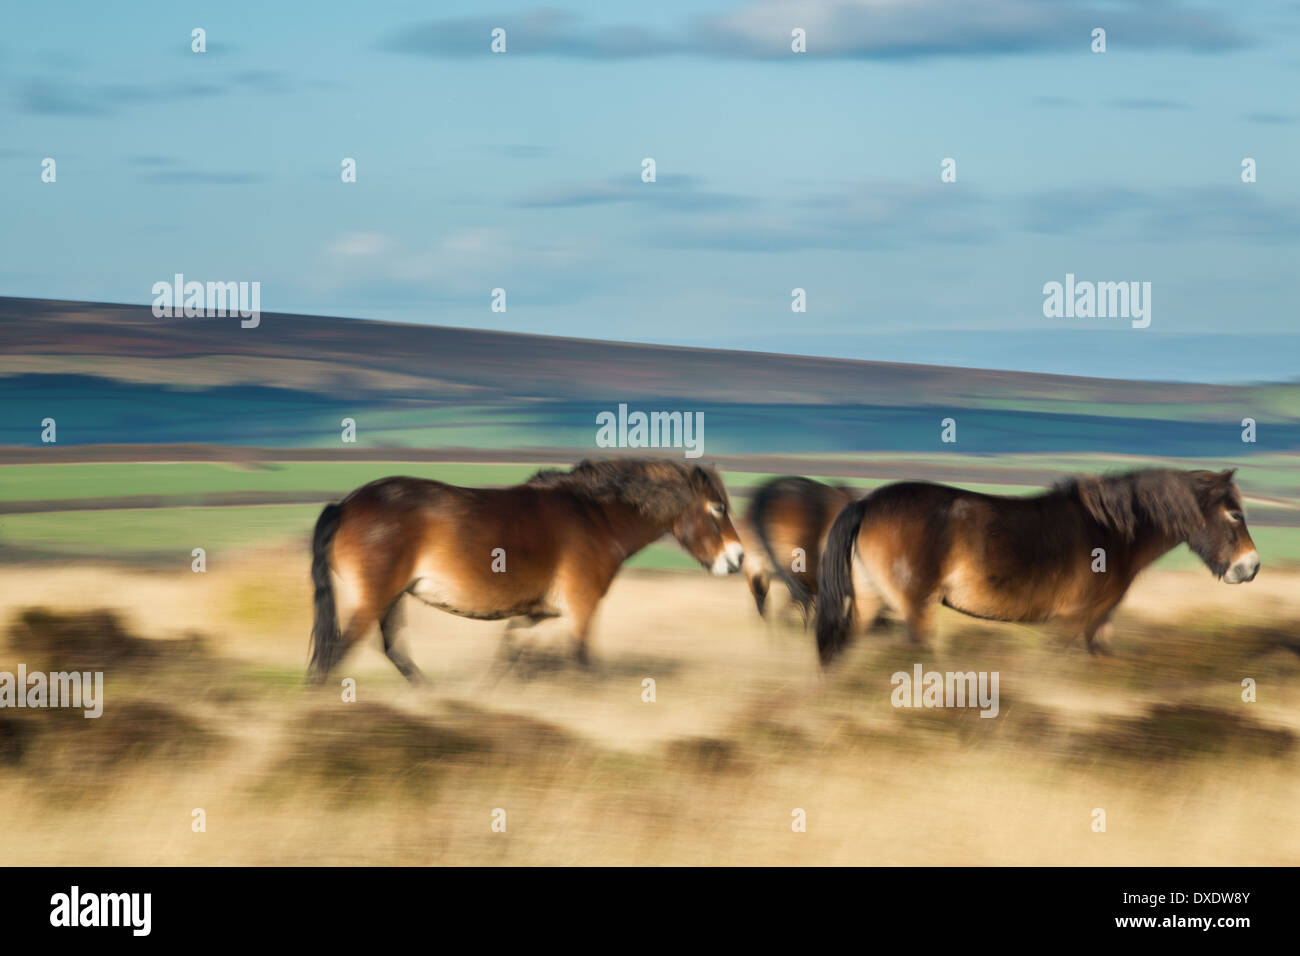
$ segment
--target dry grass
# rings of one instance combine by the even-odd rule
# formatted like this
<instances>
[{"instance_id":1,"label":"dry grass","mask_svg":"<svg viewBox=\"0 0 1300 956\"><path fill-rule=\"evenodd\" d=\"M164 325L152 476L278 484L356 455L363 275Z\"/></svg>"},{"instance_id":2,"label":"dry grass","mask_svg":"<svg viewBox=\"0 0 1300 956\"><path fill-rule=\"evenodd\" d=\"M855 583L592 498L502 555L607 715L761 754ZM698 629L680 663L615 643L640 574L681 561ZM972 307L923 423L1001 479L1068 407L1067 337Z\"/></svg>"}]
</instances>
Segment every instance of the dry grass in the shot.
<instances>
[{"instance_id":1,"label":"dry grass","mask_svg":"<svg viewBox=\"0 0 1300 956\"><path fill-rule=\"evenodd\" d=\"M600 612L591 674L568 664L559 635L540 628L523 664L501 676L492 669L502 625L463 621L417 606L407 615L413 653L433 682L431 689L409 689L373 644L348 659L338 676L357 681L358 703L343 703L338 687L310 690L301 685L310 602L300 553L269 549L203 575L78 568L8 570L0 608L0 670L102 666L106 673L106 711L99 721L68 712L0 710L0 863L7 864L1213 864L1295 863L1300 839L1290 821L1300 792L1298 758L1300 577L1266 573L1247 587L1218 586L1203 572L1162 572L1140 581L1116 624L1115 657L1098 660L1038 629L987 624L944 612L935 648L919 653L892 631L862 637L833 673L819 674L810 636L790 624L768 629L755 616L742 580L650 572L621 576ZM889 677L917 663L929 670L999 670L1002 713L991 721L971 711L892 708ZM1240 701L1245 676L1258 682L1258 703ZM791 832L793 809L807 811L808 832ZM1107 811L1107 833L1091 832L1091 812ZM206 811L207 832L191 832L192 809ZM507 811L506 833L490 829L496 807ZM642 680L656 680L656 702L642 702Z\"/></svg>"}]
</instances>

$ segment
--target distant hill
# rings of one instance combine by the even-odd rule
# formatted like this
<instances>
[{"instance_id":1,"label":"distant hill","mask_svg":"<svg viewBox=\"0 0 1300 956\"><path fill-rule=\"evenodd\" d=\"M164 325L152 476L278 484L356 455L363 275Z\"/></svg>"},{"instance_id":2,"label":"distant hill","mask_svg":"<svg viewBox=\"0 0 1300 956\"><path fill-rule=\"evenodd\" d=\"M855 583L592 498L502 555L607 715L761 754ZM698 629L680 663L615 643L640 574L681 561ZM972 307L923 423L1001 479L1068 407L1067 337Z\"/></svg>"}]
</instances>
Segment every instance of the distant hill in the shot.
<instances>
[{"instance_id":1,"label":"distant hill","mask_svg":"<svg viewBox=\"0 0 1300 956\"><path fill-rule=\"evenodd\" d=\"M340 419L356 418L359 444L417 447L573 448L592 444L595 414L625 401L634 408L703 411L711 450L728 453L878 450L936 451L939 419L957 417L964 452L1087 450L1178 455L1241 455L1240 420L1247 415L1269 425L1267 451L1300 449L1300 385L1228 386L1159 383L620 343L301 315L263 314L259 328L242 329L235 318L156 319L148 307L0 297L0 404L0 444L31 445L43 417L57 418L60 444L197 442L288 447L337 445Z\"/></svg>"}]
</instances>

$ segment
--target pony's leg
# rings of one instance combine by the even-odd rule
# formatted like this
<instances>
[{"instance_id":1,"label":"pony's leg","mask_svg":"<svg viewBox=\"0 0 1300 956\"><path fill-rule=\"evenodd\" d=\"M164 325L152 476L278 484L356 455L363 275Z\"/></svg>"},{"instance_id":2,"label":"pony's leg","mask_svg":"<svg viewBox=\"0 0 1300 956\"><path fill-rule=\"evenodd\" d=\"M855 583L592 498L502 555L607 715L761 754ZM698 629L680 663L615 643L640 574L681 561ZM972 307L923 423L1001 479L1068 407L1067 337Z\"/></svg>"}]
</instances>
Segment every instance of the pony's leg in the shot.
<instances>
[{"instance_id":1,"label":"pony's leg","mask_svg":"<svg viewBox=\"0 0 1300 956\"><path fill-rule=\"evenodd\" d=\"M1114 629L1108 619L1103 618L1099 621L1093 622L1084 629L1084 637L1090 654L1094 655L1113 656L1109 638Z\"/></svg>"},{"instance_id":2,"label":"pony's leg","mask_svg":"<svg viewBox=\"0 0 1300 956\"><path fill-rule=\"evenodd\" d=\"M851 568L854 590L854 620L860 623L866 632L874 630L882 619L888 606L900 611L903 599L901 594L895 593L892 598L887 599L876 579L856 557Z\"/></svg>"},{"instance_id":3,"label":"pony's leg","mask_svg":"<svg viewBox=\"0 0 1300 956\"><path fill-rule=\"evenodd\" d=\"M933 635L935 610L937 603L933 596L927 596L923 598L909 600L904 610L904 617L910 641L921 650L929 647Z\"/></svg>"},{"instance_id":4,"label":"pony's leg","mask_svg":"<svg viewBox=\"0 0 1300 956\"><path fill-rule=\"evenodd\" d=\"M364 583L348 568L333 570L337 617L341 625L337 639L325 644L310 676L311 684L323 684L328 678L330 673L346 655L351 646L375 624L376 614L367 601Z\"/></svg>"},{"instance_id":5,"label":"pony's leg","mask_svg":"<svg viewBox=\"0 0 1300 956\"><path fill-rule=\"evenodd\" d=\"M870 633L884 630L888 628L891 622L888 610L881 600L875 612L866 625L866 631Z\"/></svg>"},{"instance_id":6,"label":"pony's leg","mask_svg":"<svg viewBox=\"0 0 1300 956\"><path fill-rule=\"evenodd\" d=\"M406 652L406 643L401 636L405 623L402 596L398 596L381 619L380 626L386 656L412 684L426 683L424 675Z\"/></svg>"},{"instance_id":7,"label":"pony's leg","mask_svg":"<svg viewBox=\"0 0 1300 956\"><path fill-rule=\"evenodd\" d=\"M591 666L591 662L588 647L590 616L579 624L575 619L574 642L574 656L580 667L588 670Z\"/></svg>"},{"instance_id":8,"label":"pony's leg","mask_svg":"<svg viewBox=\"0 0 1300 956\"><path fill-rule=\"evenodd\" d=\"M379 622L381 615L379 609L372 604L368 602L355 610L343 631L342 650L340 658L357 643L370 632L373 627Z\"/></svg>"},{"instance_id":9,"label":"pony's leg","mask_svg":"<svg viewBox=\"0 0 1300 956\"><path fill-rule=\"evenodd\" d=\"M335 568L338 575L337 595L338 617L343 624L339 640L332 648L326 670L341 661L352 647L368 634L373 627L384 619L405 590L393 575L376 574L372 568L349 562Z\"/></svg>"},{"instance_id":10,"label":"pony's leg","mask_svg":"<svg viewBox=\"0 0 1300 956\"><path fill-rule=\"evenodd\" d=\"M588 651L588 643L594 612L600 595L579 589L567 596L568 611L572 622L575 659L582 668L590 668L590 659Z\"/></svg>"},{"instance_id":11,"label":"pony's leg","mask_svg":"<svg viewBox=\"0 0 1300 956\"><path fill-rule=\"evenodd\" d=\"M497 653L491 669L495 672L502 672L510 670L520 660L524 649L515 639L515 631L533 627L545 619L538 616L518 616L509 619L499 643Z\"/></svg>"},{"instance_id":12,"label":"pony's leg","mask_svg":"<svg viewBox=\"0 0 1300 956\"><path fill-rule=\"evenodd\" d=\"M859 622L865 622L863 626L864 632L870 632L876 628L884 613L885 603L877 591L873 588L867 588L858 591L855 595L855 619Z\"/></svg>"},{"instance_id":13,"label":"pony's leg","mask_svg":"<svg viewBox=\"0 0 1300 956\"><path fill-rule=\"evenodd\" d=\"M934 619L940 596L940 571L938 563L921 554L904 562L895 558L874 577L879 591L891 607L900 612L904 620L911 643L921 649L928 647L934 631Z\"/></svg>"},{"instance_id":14,"label":"pony's leg","mask_svg":"<svg viewBox=\"0 0 1300 956\"><path fill-rule=\"evenodd\" d=\"M331 658L327 663L327 670L338 664L358 641L367 634L378 621L380 616L378 610L368 603L357 607L350 616L344 618L349 622L343 629L340 642L336 645Z\"/></svg>"},{"instance_id":15,"label":"pony's leg","mask_svg":"<svg viewBox=\"0 0 1300 956\"><path fill-rule=\"evenodd\" d=\"M507 622L495 655L480 685L481 688L494 689L505 675L513 671L524 655L524 648L514 640L514 631L536 625L543 618L525 616L510 618ZM531 675L523 674L526 678Z\"/></svg>"}]
</instances>

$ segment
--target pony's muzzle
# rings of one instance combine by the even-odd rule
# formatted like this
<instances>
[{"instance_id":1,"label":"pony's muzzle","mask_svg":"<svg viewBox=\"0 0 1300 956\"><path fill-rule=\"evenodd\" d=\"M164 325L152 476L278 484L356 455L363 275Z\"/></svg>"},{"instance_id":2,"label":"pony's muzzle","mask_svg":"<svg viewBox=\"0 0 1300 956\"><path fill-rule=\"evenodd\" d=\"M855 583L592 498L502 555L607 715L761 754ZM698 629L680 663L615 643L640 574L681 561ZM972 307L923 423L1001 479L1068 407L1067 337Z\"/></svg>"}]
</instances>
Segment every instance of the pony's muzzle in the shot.
<instances>
[{"instance_id":1,"label":"pony's muzzle","mask_svg":"<svg viewBox=\"0 0 1300 956\"><path fill-rule=\"evenodd\" d=\"M1223 580L1227 583L1233 584L1249 582L1255 578L1259 571L1261 563L1257 551L1252 551L1240 557L1233 563L1225 574Z\"/></svg>"},{"instance_id":2,"label":"pony's muzzle","mask_svg":"<svg viewBox=\"0 0 1300 956\"><path fill-rule=\"evenodd\" d=\"M732 542L725 545L724 549L718 554L711 568L712 573L719 575L725 575L739 572L742 567L744 556L743 546L737 542Z\"/></svg>"}]
</instances>

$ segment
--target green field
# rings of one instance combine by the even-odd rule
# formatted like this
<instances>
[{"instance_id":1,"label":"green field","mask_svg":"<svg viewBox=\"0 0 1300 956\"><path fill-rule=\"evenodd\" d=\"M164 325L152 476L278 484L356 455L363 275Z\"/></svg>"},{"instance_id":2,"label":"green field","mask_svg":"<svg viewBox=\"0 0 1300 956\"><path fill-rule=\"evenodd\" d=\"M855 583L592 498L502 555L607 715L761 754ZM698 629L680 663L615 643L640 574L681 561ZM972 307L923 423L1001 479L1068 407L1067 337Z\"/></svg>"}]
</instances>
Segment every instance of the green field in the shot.
<instances>
[{"instance_id":1,"label":"green field","mask_svg":"<svg viewBox=\"0 0 1300 956\"><path fill-rule=\"evenodd\" d=\"M178 506L204 495L237 492L254 493L319 492L322 500L341 495L372 480L397 473L467 486L503 486L523 482L537 471L537 466L520 464L374 462L354 463L307 462L273 462L242 465L219 463L177 462L173 463L90 463L0 466L0 500L12 502L159 496L176 498ZM776 475L759 472L725 471L725 479L730 488L753 488ZM968 483L963 487L995 494L1023 494L1025 486L1014 483ZM808 476L826 482L844 482L869 490L885 480L838 478L814 474Z\"/></svg>"},{"instance_id":2,"label":"green field","mask_svg":"<svg viewBox=\"0 0 1300 956\"><path fill-rule=\"evenodd\" d=\"M44 501L110 498L147 495L194 499L205 494L248 493L319 492L323 498L341 495L376 478L397 474L433 479L468 486L504 486L525 481L538 469L538 465L485 463L292 461L238 464L214 462L20 464L0 466L0 502ZM1008 472L1006 482L962 482L962 487L994 494L1022 494L1041 481L1034 479L1027 484L1023 473L1057 474L1171 466L1169 461L1104 455L1051 456L1009 455L990 457L952 454L825 454L816 459L858 463L868 470L871 463L992 469ZM1209 468L1238 467L1238 480L1245 492L1291 499L1300 507L1300 459L1280 454L1218 460L1198 465ZM724 475L729 488L752 488L775 476L769 473L727 469ZM861 488L873 488L885 480L825 476L812 471L807 476L828 482L845 482ZM1198 467L1197 463L1177 462L1179 467Z\"/></svg>"},{"instance_id":3,"label":"green field","mask_svg":"<svg viewBox=\"0 0 1300 956\"><path fill-rule=\"evenodd\" d=\"M188 567L193 548L205 548L209 563L224 555L234 556L244 549L300 543L305 557L310 533L320 508L314 504L194 508L130 509L103 511L55 512L6 516L0 520L0 548L18 557L39 556L54 559L83 560ZM1266 564L1300 564L1300 529L1256 527L1251 532ZM672 543L657 543L635 557L628 566L673 569L695 569L696 563ZM1199 561L1183 547L1162 558L1160 565L1175 568L1195 567Z\"/></svg>"},{"instance_id":4,"label":"green field","mask_svg":"<svg viewBox=\"0 0 1300 956\"><path fill-rule=\"evenodd\" d=\"M0 466L0 502L20 502L97 498L105 503L144 495L165 498L165 507L70 510L0 515L0 558L10 562L31 560L99 562L188 567L193 548L204 547L210 563L258 547L285 547L304 550L320 506L366 482L386 475L405 474L467 485L500 486L524 481L537 467L526 464L367 462L277 462L242 465L222 463L180 462L172 463L82 463ZM1133 460L1095 456L1065 457L925 455L906 458L921 470L927 465L964 465L1004 471L1022 481L1024 472L1098 471L1138 465ZM1278 508L1300 501L1300 470L1288 456L1263 456L1250 460L1241 482L1248 491L1262 490L1285 499ZM1283 513L1274 508L1259 508L1251 531L1267 564L1300 564L1300 528L1268 526L1268 516ZM220 493L297 493L318 497L320 502L203 506L201 497ZM649 548L631 562L633 566L669 569L695 568L695 563L670 541ZM727 470L724 477L734 491L751 488L773 476L766 473ZM992 493L1024 494L1029 487L1010 481L995 483L960 482L964 487ZM1163 558L1164 567L1192 567L1197 560L1184 547ZM826 481L844 481L865 490L884 483L883 479L821 478ZM899 456L856 456L867 471L872 460L898 465Z\"/></svg>"},{"instance_id":5,"label":"green field","mask_svg":"<svg viewBox=\"0 0 1300 956\"><path fill-rule=\"evenodd\" d=\"M311 531L321 506L313 505L271 505L55 512L9 515L0 520L0 548L15 556L163 566L171 564L188 570L193 549L204 548L210 566L224 557L236 558L241 551L266 546L284 547L300 544L305 564ZM629 566L667 569L696 568L696 563L676 546L662 542L649 547L629 561Z\"/></svg>"},{"instance_id":6,"label":"green field","mask_svg":"<svg viewBox=\"0 0 1300 956\"><path fill-rule=\"evenodd\" d=\"M108 498L141 495L188 496L226 492L321 491L324 496L341 494L377 478L399 473L464 485L506 485L524 481L538 469L531 465L385 462L348 463L310 462L260 463L247 466L221 463L178 462L174 463L86 463L39 465L12 465L0 467L0 501L22 501L82 498Z\"/></svg>"}]
</instances>

